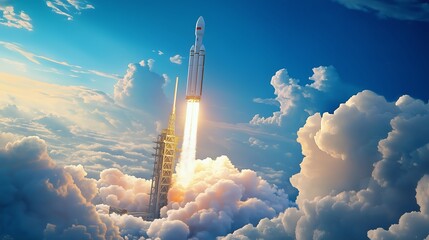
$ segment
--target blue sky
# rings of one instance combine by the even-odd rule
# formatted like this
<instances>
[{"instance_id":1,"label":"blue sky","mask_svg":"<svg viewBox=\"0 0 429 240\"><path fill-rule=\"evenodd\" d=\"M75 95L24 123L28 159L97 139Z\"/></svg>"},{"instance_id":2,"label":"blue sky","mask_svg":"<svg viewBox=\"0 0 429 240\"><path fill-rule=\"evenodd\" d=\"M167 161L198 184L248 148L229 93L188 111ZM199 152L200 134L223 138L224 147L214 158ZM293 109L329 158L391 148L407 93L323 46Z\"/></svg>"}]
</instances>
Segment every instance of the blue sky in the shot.
<instances>
[{"instance_id":1,"label":"blue sky","mask_svg":"<svg viewBox=\"0 0 429 240\"><path fill-rule=\"evenodd\" d=\"M177 130L180 136L183 132L186 81L189 50L194 41L194 25L199 16L205 17L206 29L203 42L206 48L206 58L197 152L197 158L228 156L232 164L239 169L250 169L288 194L288 199L299 205L306 198L327 196L339 200L341 191L375 190L365 185L367 181L383 182L382 174L369 167L390 159L383 150L389 148L403 125L395 124L408 116L425 116L429 97L429 81L427 73L429 66L429 5L423 1L344 0L296 1L283 0L261 1L162 1L44 0L32 1L0 0L0 130L3 134L0 144L34 134L45 140L51 157L60 165L82 164L89 177L98 179L101 171L115 167L124 173L147 179L151 177L153 140L166 123L172 100L175 75L179 77ZM346 179L340 172L334 179L345 183L340 186L331 183L329 174L323 174L325 169L319 163L326 152L329 166L331 158L354 161L362 156L370 162L335 166L347 173L350 166L361 168L362 172ZM312 171L310 165L323 170L314 172L315 179L328 179L318 190L310 191L312 181L303 176ZM412 206L401 208L389 221L377 226L385 227L396 222L402 214L418 208L414 201ZM269 212L268 216L275 222L283 216ZM419 134L408 129L411 137ZM313 145L318 145L317 151L310 151ZM418 178L410 186L416 189ZM356 145L364 150L354 152ZM320 157L313 155L321 149ZM415 196L413 192L407 201Z\"/></svg>"}]
</instances>

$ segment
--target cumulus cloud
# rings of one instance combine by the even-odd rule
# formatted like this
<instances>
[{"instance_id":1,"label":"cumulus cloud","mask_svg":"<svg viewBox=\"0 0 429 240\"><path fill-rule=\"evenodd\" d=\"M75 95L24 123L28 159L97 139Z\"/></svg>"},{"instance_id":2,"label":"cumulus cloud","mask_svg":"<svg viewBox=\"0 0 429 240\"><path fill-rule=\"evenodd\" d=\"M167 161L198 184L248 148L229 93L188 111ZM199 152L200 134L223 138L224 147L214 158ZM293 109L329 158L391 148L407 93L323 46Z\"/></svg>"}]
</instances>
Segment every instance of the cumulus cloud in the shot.
<instances>
[{"instance_id":1,"label":"cumulus cloud","mask_svg":"<svg viewBox=\"0 0 429 240\"><path fill-rule=\"evenodd\" d=\"M0 233L2 237L30 239L91 239L120 238L118 228L114 228L110 219L101 219L98 215L94 206L89 201L95 193L92 183L82 181L81 177L86 174L81 167L65 169L57 166L48 155L46 143L37 137L28 137L8 144L0 150L0 160L1 164L0 177L2 184L0 188L0 226ZM81 191L76 182L84 189L92 192Z\"/></svg>"},{"instance_id":2,"label":"cumulus cloud","mask_svg":"<svg viewBox=\"0 0 429 240\"><path fill-rule=\"evenodd\" d=\"M264 117L257 114L251 119L250 124L255 125L276 125L281 126L284 119L293 112L296 116L298 114L306 118L308 115L318 111L321 111L333 102L337 102L346 98L351 91L351 87L340 82L338 74L333 66L321 66L313 69L313 75L308 79L313 81L311 84L301 85L299 80L290 77L286 69L281 69L275 73L270 82L274 89L275 98L264 99L256 98L252 101L259 103L279 106L279 111L274 112L272 116Z\"/></svg>"},{"instance_id":3,"label":"cumulus cloud","mask_svg":"<svg viewBox=\"0 0 429 240\"><path fill-rule=\"evenodd\" d=\"M426 214L427 193L422 194L427 187L427 175L429 171L429 104L404 95L393 103L370 91L363 91L352 97L332 113L316 114L308 118L307 123L298 131L298 141L301 145L304 157L299 173L291 177L291 184L300 191L297 199L298 209L290 208L275 218L263 220L255 227L248 225L226 237L231 239L264 238L267 232L279 234L282 239L364 239L368 236L376 239L385 237L398 237L407 236L406 224L410 222L416 223L414 230L423 238L427 236L427 230L419 227L426 223L422 216ZM420 213L413 213L419 208L414 199L416 186L417 188L417 202L420 206ZM386 228L399 221L399 225L393 225L387 232L380 228Z\"/></svg>"},{"instance_id":4,"label":"cumulus cloud","mask_svg":"<svg viewBox=\"0 0 429 240\"><path fill-rule=\"evenodd\" d=\"M69 20L73 20L73 15L80 14L82 10L93 9L95 9L93 5L84 0L56 0L52 1L46 1L46 4L54 13L65 16Z\"/></svg>"},{"instance_id":5,"label":"cumulus cloud","mask_svg":"<svg viewBox=\"0 0 429 240\"><path fill-rule=\"evenodd\" d=\"M0 10L2 13L2 17L0 17L0 24L3 25L10 27L22 29L21 28L31 31L33 30L33 26L31 23L31 19L28 14L27 14L23 11L22 10L19 14L15 13L14 8L13 6L0 6Z\"/></svg>"},{"instance_id":6,"label":"cumulus cloud","mask_svg":"<svg viewBox=\"0 0 429 240\"><path fill-rule=\"evenodd\" d=\"M182 59L183 57L177 54L177 55L170 57L170 61L173 63L178 64L182 64Z\"/></svg>"},{"instance_id":7,"label":"cumulus cloud","mask_svg":"<svg viewBox=\"0 0 429 240\"><path fill-rule=\"evenodd\" d=\"M302 87L299 85L297 80L290 77L288 74L286 69L281 69L273 76L271 80L271 84L275 89L274 93L276 96L275 100L280 104L280 110L273 113L273 115L269 117L262 117L258 114L254 116L250 123L255 125L264 124L274 124L281 125L282 116L286 115L292 107L294 107L301 96L300 92ZM263 102L261 99L259 102Z\"/></svg>"},{"instance_id":8,"label":"cumulus cloud","mask_svg":"<svg viewBox=\"0 0 429 240\"><path fill-rule=\"evenodd\" d=\"M150 61L147 65L143 60L140 64L129 64L127 71L123 79L119 80L114 87L114 96L115 100L125 105L146 111L159 118L156 119L164 119L168 111L169 105L166 97L162 90L162 87L164 83L164 78L156 73L152 72L150 69ZM152 103L156 102L156 104Z\"/></svg>"},{"instance_id":9,"label":"cumulus cloud","mask_svg":"<svg viewBox=\"0 0 429 240\"><path fill-rule=\"evenodd\" d=\"M333 0L339 3L350 9L358 10L368 12L372 12L376 13L379 17L384 18L391 18L403 20L429 21L429 4L427 1L417 0L406 1L402 0L384 1L386 0Z\"/></svg>"},{"instance_id":10,"label":"cumulus cloud","mask_svg":"<svg viewBox=\"0 0 429 240\"><path fill-rule=\"evenodd\" d=\"M114 168L103 170L100 174L100 178L98 181L99 191L99 195L103 203L113 207L124 209L130 212L140 212L147 211L150 195L151 181L124 174L119 170Z\"/></svg>"},{"instance_id":11,"label":"cumulus cloud","mask_svg":"<svg viewBox=\"0 0 429 240\"><path fill-rule=\"evenodd\" d=\"M214 160L209 158L195 161L195 171L189 186L185 188L179 184L174 184L169 193L170 204L161 210L162 218L154 221L150 226L147 233L149 237L172 238L177 230L184 238L213 239L220 235L224 235L233 230L239 228L248 223L256 224L261 219L265 217L271 218L293 204L289 202L286 194L282 191L271 185L260 177L253 170L239 170L233 166L231 162L225 155Z\"/></svg>"},{"instance_id":12,"label":"cumulus cloud","mask_svg":"<svg viewBox=\"0 0 429 240\"><path fill-rule=\"evenodd\" d=\"M429 237L429 175L425 175L418 183L416 190L416 200L420 207L420 211L418 212L415 211L406 213L400 217L399 222L400 223L390 226L388 230L385 230L381 228L376 228L378 229L368 231L368 237L373 240L406 239L428 239Z\"/></svg>"}]
</instances>

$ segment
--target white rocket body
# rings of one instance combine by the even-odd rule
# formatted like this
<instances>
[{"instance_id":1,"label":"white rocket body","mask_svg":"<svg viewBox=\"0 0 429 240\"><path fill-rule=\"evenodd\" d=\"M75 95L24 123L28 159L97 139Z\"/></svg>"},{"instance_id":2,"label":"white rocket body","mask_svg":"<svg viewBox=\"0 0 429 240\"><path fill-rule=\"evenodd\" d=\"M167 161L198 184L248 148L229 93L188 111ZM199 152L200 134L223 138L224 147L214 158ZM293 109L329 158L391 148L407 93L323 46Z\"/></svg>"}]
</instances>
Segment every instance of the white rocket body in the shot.
<instances>
[{"instance_id":1,"label":"white rocket body","mask_svg":"<svg viewBox=\"0 0 429 240\"><path fill-rule=\"evenodd\" d=\"M196 38L195 40L195 44L191 47L190 52L188 72L188 79L186 95L186 99L200 100L202 93L202 87L204 71L205 55L205 49L202 43L205 27L205 23L203 17L200 16L197 21L196 25L195 34Z\"/></svg>"}]
</instances>

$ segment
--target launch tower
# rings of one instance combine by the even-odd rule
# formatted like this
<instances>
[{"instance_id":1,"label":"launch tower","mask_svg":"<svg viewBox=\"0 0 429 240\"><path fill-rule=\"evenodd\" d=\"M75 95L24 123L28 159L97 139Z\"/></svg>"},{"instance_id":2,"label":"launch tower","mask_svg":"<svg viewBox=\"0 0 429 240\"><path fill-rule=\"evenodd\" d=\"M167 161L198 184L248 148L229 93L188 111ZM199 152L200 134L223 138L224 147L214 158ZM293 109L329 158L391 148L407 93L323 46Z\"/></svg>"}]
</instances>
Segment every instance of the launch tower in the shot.
<instances>
[{"instance_id":1,"label":"launch tower","mask_svg":"<svg viewBox=\"0 0 429 240\"><path fill-rule=\"evenodd\" d=\"M159 134L156 141L155 151L153 155L155 159L153 171L149 207L149 213L154 218L160 218L160 209L168 204L168 200L167 196L171 185L177 151L178 139L175 133L175 113L176 101L178 82L178 78L176 78L174 97L172 111L169 118L168 127L162 130L161 134Z\"/></svg>"}]
</instances>

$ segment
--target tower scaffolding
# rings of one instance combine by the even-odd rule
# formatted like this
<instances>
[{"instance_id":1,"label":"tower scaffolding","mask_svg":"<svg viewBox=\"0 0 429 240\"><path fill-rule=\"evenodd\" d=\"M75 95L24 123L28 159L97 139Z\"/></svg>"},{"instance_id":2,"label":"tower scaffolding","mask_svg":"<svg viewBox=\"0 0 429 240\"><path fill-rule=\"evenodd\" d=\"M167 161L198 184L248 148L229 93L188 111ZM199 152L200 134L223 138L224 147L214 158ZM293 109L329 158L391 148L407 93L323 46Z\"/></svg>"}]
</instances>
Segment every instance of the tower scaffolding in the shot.
<instances>
[{"instance_id":1,"label":"tower scaffolding","mask_svg":"<svg viewBox=\"0 0 429 240\"><path fill-rule=\"evenodd\" d=\"M168 127L162 130L161 134L159 134L155 142L155 153L153 155L155 159L154 163L151 187L149 206L149 212L152 218L160 218L160 209L168 204L168 192L171 186L172 176L174 169L175 161L178 150L177 148L178 142L178 137L175 133L176 109L176 102L178 82L178 77L176 77L175 89L174 94L174 99L171 113L169 118Z\"/></svg>"}]
</instances>

